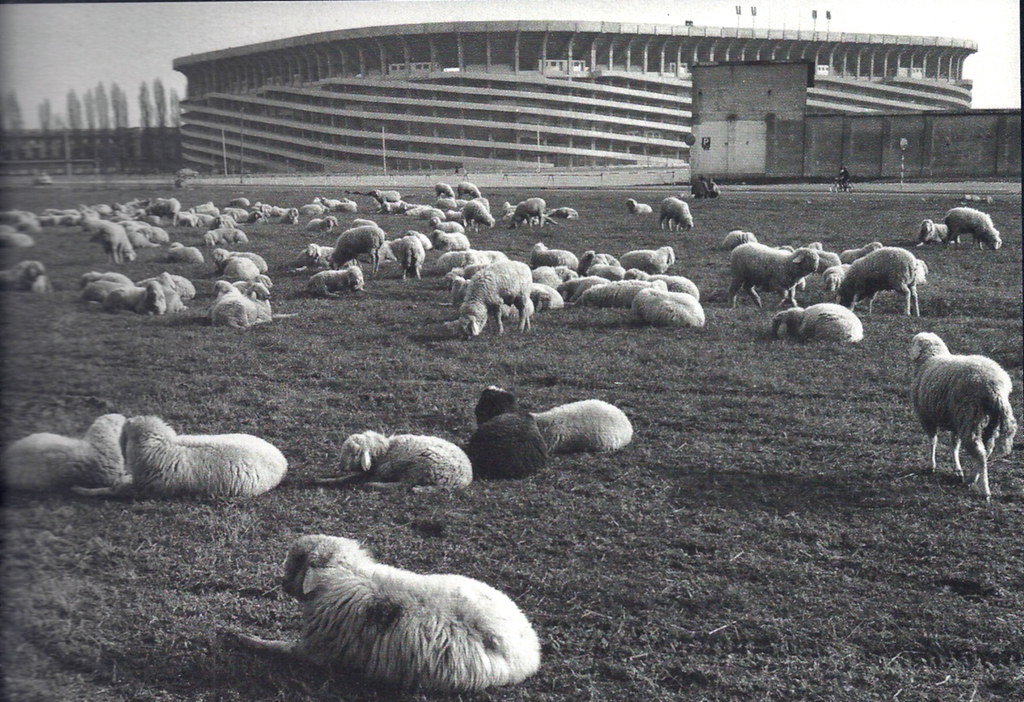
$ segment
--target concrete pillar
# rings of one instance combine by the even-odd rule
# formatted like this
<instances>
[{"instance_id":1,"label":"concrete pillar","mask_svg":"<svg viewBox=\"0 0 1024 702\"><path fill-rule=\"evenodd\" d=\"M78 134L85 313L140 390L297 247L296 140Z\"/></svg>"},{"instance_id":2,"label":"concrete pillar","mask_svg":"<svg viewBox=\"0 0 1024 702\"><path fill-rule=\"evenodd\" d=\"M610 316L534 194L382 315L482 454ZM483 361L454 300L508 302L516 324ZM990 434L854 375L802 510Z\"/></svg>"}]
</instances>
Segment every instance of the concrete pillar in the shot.
<instances>
[{"instance_id":1,"label":"concrete pillar","mask_svg":"<svg viewBox=\"0 0 1024 702\"><path fill-rule=\"evenodd\" d=\"M514 54L513 63L514 61L513 72L517 75L520 71L520 32L518 29L515 33L514 42Z\"/></svg>"}]
</instances>

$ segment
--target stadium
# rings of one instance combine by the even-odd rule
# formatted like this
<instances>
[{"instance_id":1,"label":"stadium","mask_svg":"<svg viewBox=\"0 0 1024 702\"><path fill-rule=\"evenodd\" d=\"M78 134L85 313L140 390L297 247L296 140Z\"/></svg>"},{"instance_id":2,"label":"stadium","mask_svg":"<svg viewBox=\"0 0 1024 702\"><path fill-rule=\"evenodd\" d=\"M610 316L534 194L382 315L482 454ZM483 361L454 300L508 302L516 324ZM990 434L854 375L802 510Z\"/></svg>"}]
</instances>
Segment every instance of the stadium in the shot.
<instances>
[{"instance_id":1,"label":"stadium","mask_svg":"<svg viewBox=\"0 0 1024 702\"><path fill-rule=\"evenodd\" d=\"M174 67L188 78L188 96L183 103L182 155L192 166L208 171L238 163L242 171L295 172L379 172L382 164L391 171L488 170L687 166L692 127L693 66L729 62L776 63L802 61L812 66L805 107L806 114L847 115L966 112L971 106L971 83L961 77L964 60L978 49L975 42L955 38L764 29L558 21L482 21L369 27L330 31L176 58Z\"/></svg>"}]
</instances>

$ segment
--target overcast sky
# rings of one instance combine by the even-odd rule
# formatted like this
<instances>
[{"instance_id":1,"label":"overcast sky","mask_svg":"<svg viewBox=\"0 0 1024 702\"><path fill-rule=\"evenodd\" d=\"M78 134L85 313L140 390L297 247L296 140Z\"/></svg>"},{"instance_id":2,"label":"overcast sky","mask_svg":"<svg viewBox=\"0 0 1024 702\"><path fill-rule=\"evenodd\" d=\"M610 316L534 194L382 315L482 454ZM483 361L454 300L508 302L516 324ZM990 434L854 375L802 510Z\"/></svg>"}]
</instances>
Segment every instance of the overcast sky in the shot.
<instances>
[{"instance_id":1,"label":"overcast sky","mask_svg":"<svg viewBox=\"0 0 1024 702\"><path fill-rule=\"evenodd\" d=\"M745 26L812 29L811 10L818 9L817 30L955 37L974 40L979 50L966 61L963 74L974 81L973 108L1020 108L1020 0L841 0L742 0L742 15L736 16L737 0L359 0L351 2L278 2L7 4L0 5L0 80L4 91L15 88L27 126L38 126L38 104L49 97L55 113L65 113L67 91L73 87L80 95L95 84L116 82L127 92L131 125L137 125L139 84L158 78L185 97L186 79L170 67L174 57L285 37L351 27L438 21L503 19L561 19L680 24L687 20L709 26ZM831 23L824 21L825 9L832 11ZM750 6L759 8L754 18Z\"/></svg>"}]
</instances>

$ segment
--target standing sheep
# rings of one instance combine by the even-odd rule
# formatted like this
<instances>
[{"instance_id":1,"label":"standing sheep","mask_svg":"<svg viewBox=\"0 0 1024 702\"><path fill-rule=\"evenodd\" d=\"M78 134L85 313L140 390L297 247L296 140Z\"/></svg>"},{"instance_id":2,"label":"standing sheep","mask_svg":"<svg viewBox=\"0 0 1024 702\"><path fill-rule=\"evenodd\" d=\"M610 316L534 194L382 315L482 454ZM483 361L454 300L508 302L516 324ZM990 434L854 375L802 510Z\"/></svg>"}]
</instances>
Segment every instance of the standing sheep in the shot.
<instances>
[{"instance_id":1,"label":"standing sheep","mask_svg":"<svg viewBox=\"0 0 1024 702\"><path fill-rule=\"evenodd\" d=\"M532 309L530 298L530 289L533 283L529 267L524 263L513 261L502 261L492 265L474 275L468 286L465 299L460 307L457 325L468 338L479 335L485 326L490 315L495 317L499 336L505 332L501 317L501 308L502 304L514 306L519 314L519 328L522 333L530 328L530 316Z\"/></svg>"},{"instance_id":2,"label":"standing sheep","mask_svg":"<svg viewBox=\"0 0 1024 702\"><path fill-rule=\"evenodd\" d=\"M379 263L378 251L385 241L385 232L375 224L354 227L343 232L336 241L335 248L330 258L331 267L335 269L340 268L350 261L355 260L361 254L369 256L372 264L371 270L375 273L378 271Z\"/></svg>"},{"instance_id":3,"label":"standing sheep","mask_svg":"<svg viewBox=\"0 0 1024 702\"><path fill-rule=\"evenodd\" d=\"M858 249L851 249L842 251L839 255L841 263L847 264L852 263L856 260L867 255L872 252L877 250L883 247L883 243L875 241L868 244Z\"/></svg>"},{"instance_id":4,"label":"standing sheep","mask_svg":"<svg viewBox=\"0 0 1024 702\"><path fill-rule=\"evenodd\" d=\"M75 486L92 488L114 486L127 479L120 443L121 432L126 419L122 414L106 414L96 419L80 440L51 433L35 433L15 441L4 452L0 464L3 470L3 484L7 489L41 491L57 490Z\"/></svg>"},{"instance_id":5,"label":"standing sheep","mask_svg":"<svg viewBox=\"0 0 1024 702\"><path fill-rule=\"evenodd\" d=\"M519 224L525 223L532 226L536 223L542 227L547 218L545 214L546 202L543 198L536 197L532 197L518 203L512 213L510 220L509 229L515 229Z\"/></svg>"},{"instance_id":6,"label":"standing sheep","mask_svg":"<svg viewBox=\"0 0 1024 702\"><path fill-rule=\"evenodd\" d=\"M656 250L644 249L630 251L620 257L620 266L627 270L635 268L651 274L662 274L675 263L676 258L673 248L669 246L663 246Z\"/></svg>"},{"instance_id":7,"label":"standing sheep","mask_svg":"<svg viewBox=\"0 0 1024 702\"><path fill-rule=\"evenodd\" d=\"M686 202L676 197L667 197L662 202L660 208L659 229L666 229L666 224L669 231L693 228L693 219L688 206Z\"/></svg>"},{"instance_id":8,"label":"standing sheep","mask_svg":"<svg viewBox=\"0 0 1024 702\"><path fill-rule=\"evenodd\" d=\"M113 494L127 490L137 494L158 496L197 495L222 497L259 495L277 486L287 472L287 460L275 446L260 438L246 434L200 435L179 435L158 416L136 416L124 422L121 440L126 469L132 480L110 488L76 489L79 494Z\"/></svg>"},{"instance_id":9,"label":"standing sheep","mask_svg":"<svg viewBox=\"0 0 1024 702\"><path fill-rule=\"evenodd\" d=\"M731 230L725 237L720 248L730 251L740 245L746 243L758 243L756 235L751 232L740 230Z\"/></svg>"},{"instance_id":10,"label":"standing sheep","mask_svg":"<svg viewBox=\"0 0 1024 702\"><path fill-rule=\"evenodd\" d=\"M789 302L791 306L796 307L795 293L797 284L806 276L814 273L818 265L818 253L812 249L800 248L793 252L774 248L758 243L745 243L733 249L730 255L730 266L732 273L732 281L728 294L734 308L738 305L738 293L742 290L752 297L759 307L763 306L760 297L757 293L756 288L782 293L782 304Z\"/></svg>"},{"instance_id":11,"label":"standing sheep","mask_svg":"<svg viewBox=\"0 0 1024 702\"><path fill-rule=\"evenodd\" d=\"M898 247L882 247L861 258L856 259L851 265L838 289L838 299L840 304L854 310L858 300L869 299L869 315L871 311L871 304L876 293L889 290L904 293L906 301L906 315L911 316L911 301L913 301L914 315L920 316L917 285L925 282L926 266L910 252Z\"/></svg>"},{"instance_id":12,"label":"standing sheep","mask_svg":"<svg viewBox=\"0 0 1024 702\"><path fill-rule=\"evenodd\" d=\"M460 198L473 199L482 197L481 192L477 186L468 181L464 181L457 184L456 189L456 195Z\"/></svg>"},{"instance_id":13,"label":"standing sheep","mask_svg":"<svg viewBox=\"0 0 1024 702\"><path fill-rule=\"evenodd\" d=\"M826 268L822 273L822 278L825 292L831 293L837 297L839 288L849 269L852 264L842 264Z\"/></svg>"},{"instance_id":14,"label":"standing sheep","mask_svg":"<svg viewBox=\"0 0 1024 702\"><path fill-rule=\"evenodd\" d=\"M771 325L771 335L775 338L786 338L798 341L820 341L859 342L864 338L863 326L859 318L847 308L833 303L819 303L805 308L795 307L778 313L773 317Z\"/></svg>"},{"instance_id":15,"label":"standing sheep","mask_svg":"<svg viewBox=\"0 0 1024 702\"><path fill-rule=\"evenodd\" d=\"M648 324L656 326L702 328L705 324L705 316L703 308L697 298L687 292L673 292L651 288L638 291L632 300L631 311L634 317Z\"/></svg>"},{"instance_id":16,"label":"standing sheep","mask_svg":"<svg viewBox=\"0 0 1024 702\"><path fill-rule=\"evenodd\" d=\"M109 261L120 265L125 261L134 261L136 257L135 251L123 226L111 221L92 219L87 219L83 227L94 233L90 241L101 243Z\"/></svg>"},{"instance_id":17,"label":"standing sheep","mask_svg":"<svg viewBox=\"0 0 1024 702\"><path fill-rule=\"evenodd\" d=\"M422 267L426 256L424 248L419 238L413 235L409 235L393 241L386 241L379 250L378 254L381 261L394 261L398 263L402 271L402 279L404 280L411 275L417 279L421 278Z\"/></svg>"},{"instance_id":18,"label":"standing sheep","mask_svg":"<svg viewBox=\"0 0 1024 702\"><path fill-rule=\"evenodd\" d=\"M342 469L356 475L339 478L318 480L316 484L327 485L359 483L368 487L383 488L395 485L432 486L454 489L468 486L472 480L472 467L469 459L463 450L451 442L437 437L406 434L388 436L372 431L350 435L342 445L340 459Z\"/></svg>"},{"instance_id":19,"label":"standing sheep","mask_svg":"<svg viewBox=\"0 0 1024 702\"><path fill-rule=\"evenodd\" d=\"M495 220L488 208L481 200L469 200L461 209L461 223L466 227L477 231L480 223L487 227L493 227Z\"/></svg>"},{"instance_id":20,"label":"standing sheep","mask_svg":"<svg viewBox=\"0 0 1024 702\"><path fill-rule=\"evenodd\" d=\"M944 223L947 228L949 241L959 242L960 234L970 234L979 248L986 247L993 250L998 250L1002 244L999 231L995 227L991 218L988 214L969 207L957 207L948 211L944 218Z\"/></svg>"},{"instance_id":21,"label":"standing sheep","mask_svg":"<svg viewBox=\"0 0 1024 702\"><path fill-rule=\"evenodd\" d=\"M972 483L980 481L983 494L988 501L991 495L988 478L988 461L997 447L1002 455L1010 454L1017 425L1009 399L1012 389L1012 381L1004 369L994 361L981 355L952 355L940 337L930 332L924 332L914 335L909 356L914 366L910 394L912 404L920 422L930 441L930 471L936 470L936 451L939 430L951 431L953 438L953 458L956 474L964 478L959 456L961 444L966 444L968 453L980 464Z\"/></svg>"}]
</instances>

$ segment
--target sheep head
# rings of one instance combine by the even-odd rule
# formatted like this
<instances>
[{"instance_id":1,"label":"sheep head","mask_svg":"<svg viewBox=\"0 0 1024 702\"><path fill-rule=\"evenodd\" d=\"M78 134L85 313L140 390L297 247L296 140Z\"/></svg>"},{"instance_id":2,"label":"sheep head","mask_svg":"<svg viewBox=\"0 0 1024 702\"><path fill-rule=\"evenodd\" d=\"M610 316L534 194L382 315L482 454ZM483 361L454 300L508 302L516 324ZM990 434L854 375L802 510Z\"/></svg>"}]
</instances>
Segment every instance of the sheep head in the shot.
<instances>
[{"instance_id":1,"label":"sheep head","mask_svg":"<svg viewBox=\"0 0 1024 702\"><path fill-rule=\"evenodd\" d=\"M940 237L936 234L935 225L931 219L923 219L919 228L918 243L919 246L928 242L941 241Z\"/></svg>"},{"instance_id":2,"label":"sheep head","mask_svg":"<svg viewBox=\"0 0 1024 702\"><path fill-rule=\"evenodd\" d=\"M162 315L166 313L168 306L164 288L156 281L150 281L146 283L144 300L141 312L151 315Z\"/></svg>"},{"instance_id":3,"label":"sheep head","mask_svg":"<svg viewBox=\"0 0 1024 702\"><path fill-rule=\"evenodd\" d=\"M474 411L477 423L479 425L498 415L507 413L516 409L517 401L514 393L492 385L483 390Z\"/></svg>"},{"instance_id":4,"label":"sheep head","mask_svg":"<svg viewBox=\"0 0 1024 702\"><path fill-rule=\"evenodd\" d=\"M799 327L803 317L804 309L799 307L795 307L779 312L772 318L771 333L772 338L797 337Z\"/></svg>"},{"instance_id":5,"label":"sheep head","mask_svg":"<svg viewBox=\"0 0 1024 702\"><path fill-rule=\"evenodd\" d=\"M931 332L922 332L915 335L912 339L910 350L910 359L915 365L919 365L931 358L939 356L949 355L948 349L945 343L938 335Z\"/></svg>"},{"instance_id":6,"label":"sheep head","mask_svg":"<svg viewBox=\"0 0 1024 702\"><path fill-rule=\"evenodd\" d=\"M330 572L334 569L342 569L352 571L362 570L362 566L371 565L373 561L369 554L354 540L345 538L322 535L305 535L296 540L290 549L284 568L282 587L285 592L299 600L309 599L314 591L326 580L330 581Z\"/></svg>"},{"instance_id":7,"label":"sheep head","mask_svg":"<svg viewBox=\"0 0 1024 702\"><path fill-rule=\"evenodd\" d=\"M796 273L801 273L805 276L814 273L817 269L819 262L818 252L813 249L804 247L795 250L788 260L789 267Z\"/></svg>"},{"instance_id":8,"label":"sheep head","mask_svg":"<svg viewBox=\"0 0 1024 702\"><path fill-rule=\"evenodd\" d=\"M387 437L382 434L371 431L367 431L362 433L349 436L343 444L340 453L340 462L345 470L351 472L361 472L366 473L371 471L375 459L386 453L389 441Z\"/></svg>"}]
</instances>

